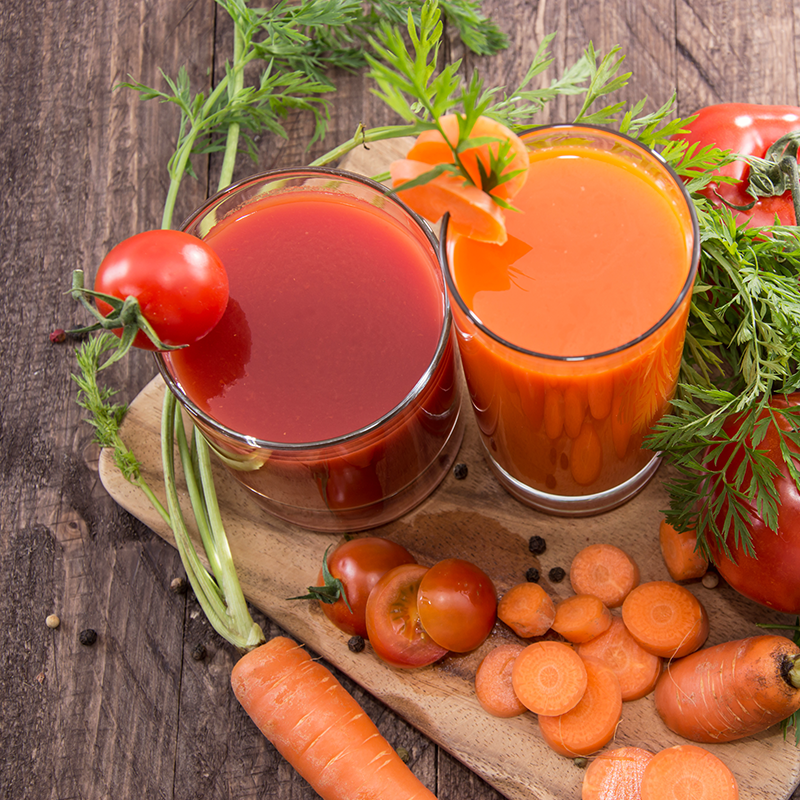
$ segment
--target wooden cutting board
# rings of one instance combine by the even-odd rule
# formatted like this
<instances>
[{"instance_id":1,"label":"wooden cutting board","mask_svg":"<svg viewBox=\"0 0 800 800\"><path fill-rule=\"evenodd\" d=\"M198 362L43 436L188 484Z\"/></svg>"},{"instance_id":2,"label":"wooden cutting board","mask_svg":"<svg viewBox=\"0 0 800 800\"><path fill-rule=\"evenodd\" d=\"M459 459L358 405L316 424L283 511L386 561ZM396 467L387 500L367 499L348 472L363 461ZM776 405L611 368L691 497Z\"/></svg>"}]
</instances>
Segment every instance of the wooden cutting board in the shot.
<instances>
[{"instance_id":1,"label":"wooden cutting board","mask_svg":"<svg viewBox=\"0 0 800 800\"><path fill-rule=\"evenodd\" d=\"M474 696L473 677L482 657L497 643L516 638L499 622L489 640L473 653L449 656L435 666L413 671L389 668L368 649L359 655L348 651L347 637L332 626L313 601L287 601L315 582L325 548L340 539L337 535L310 532L280 520L260 509L220 466L214 466L220 503L240 581L249 600L293 636L319 653L485 779L510 800L578 800L583 773L572 761L555 754L543 741L533 713L510 719L496 719L482 710ZM476 562L494 579L499 595L524 579L529 566L539 567L543 584L556 602L572 594L569 582L548 583L547 572L556 565L567 569L574 554L591 542L608 542L624 548L638 563L643 581L669 578L658 547L658 527L668 500L662 485L664 466L642 493L621 508L597 517L578 519L550 518L517 502L497 484L484 460L477 429L467 404L465 437L457 460L468 465L468 477L458 481L451 472L428 500L401 519L373 532L404 544L425 565L453 555ZM777 729L743 741L709 746L735 773L743 800L779 800L788 798L800 780L800 750ZM688 586L707 608L712 625L708 644L759 633L758 622L790 624L793 619L753 604L724 585L708 590L698 582ZM124 439L142 463L144 477L161 497L160 414L164 383L156 377L132 403L121 430ZM685 741L664 727L650 697L627 703L613 745L638 745L653 751ZM127 483L115 467L110 452L101 453L100 477L113 499L168 541L173 542L170 531L139 490ZM405 147L404 143L393 142L361 152L346 166L363 174L376 174ZM544 536L548 550L536 559L527 548L530 535Z\"/></svg>"}]
</instances>

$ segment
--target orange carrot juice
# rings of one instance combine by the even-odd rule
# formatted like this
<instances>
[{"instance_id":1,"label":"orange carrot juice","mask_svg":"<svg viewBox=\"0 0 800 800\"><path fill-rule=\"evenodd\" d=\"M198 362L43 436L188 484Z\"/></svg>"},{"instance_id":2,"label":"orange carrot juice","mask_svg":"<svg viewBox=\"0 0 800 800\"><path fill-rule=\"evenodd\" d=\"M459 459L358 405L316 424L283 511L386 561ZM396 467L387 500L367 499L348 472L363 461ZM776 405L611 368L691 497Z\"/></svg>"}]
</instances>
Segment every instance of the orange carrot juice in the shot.
<instances>
[{"instance_id":1,"label":"orange carrot juice","mask_svg":"<svg viewBox=\"0 0 800 800\"><path fill-rule=\"evenodd\" d=\"M597 513L624 502L644 485L659 464L656 455L641 446L654 423L667 411L678 377L691 292L699 251L694 211L681 183L659 158L626 137L601 129L582 126L555 126L526 134L531 166L524 189L513 201L518 211L506 211L508 241L502 247L446 235L449 285L463 365L482 438L490 461L502 484L520 499L543 510L570 515Z\"/></svg>"}]
</instances>

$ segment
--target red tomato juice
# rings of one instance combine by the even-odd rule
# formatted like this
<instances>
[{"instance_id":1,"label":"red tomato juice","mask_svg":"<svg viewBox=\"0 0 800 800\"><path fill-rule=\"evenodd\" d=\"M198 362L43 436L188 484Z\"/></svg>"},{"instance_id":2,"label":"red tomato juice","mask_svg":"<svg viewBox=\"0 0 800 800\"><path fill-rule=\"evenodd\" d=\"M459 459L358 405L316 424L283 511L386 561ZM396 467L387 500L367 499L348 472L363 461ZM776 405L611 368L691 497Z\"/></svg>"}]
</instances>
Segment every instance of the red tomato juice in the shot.
<instances>
[{"instance_id":1,"label":"red tomato juice","mask_svg":"<svg viewBox=\"0 0 800 800\"><path fill-rule=\"evenodd\" d=\"M350 441L328 443L372 425L401 405L422 379L438 354L445 317L442 280L435 252L424 235L410 230L376 205L340 192L307 189L282 192L255 200L217 224L203 237L225 264L230 284L230 302L221 323L199 342L165 357L175 381L192 403L217 424L259 443L250 448L198 420L236 475L271 511L294 520L305 506L323 511L319 526L306 518L309 527L337 528L323 512L350 513L350 527L358 527L358 518L373 525L374 515L385 513L392 497L420 478L451 435L459 407L451 340L428 385L420 393L419 400L375 432Z\"/></svg>"},{"instance_id":2,"label":"red tomato juice","mask_svg":"<svg viewBox=\"0 0 800 800\"><path fill-rule=\"evenodd\" d=\"M692 263L692 217L678 188L670 189L658 174L660 166L643 168L615 152L573 142L531 150L527 184L512 202L520 211L506 211L508 242L501 247L455 237L447 243L454 284L472 319L453 303L464 369L485 446L496 464L515 480L544 495L577 496L608 492L638 474L653 457L641 444L654 423L667 411L677 381L691 292L673 309L686 285ZM474 324L475 318L495 337Z\"/></svg>"}]
</instances>

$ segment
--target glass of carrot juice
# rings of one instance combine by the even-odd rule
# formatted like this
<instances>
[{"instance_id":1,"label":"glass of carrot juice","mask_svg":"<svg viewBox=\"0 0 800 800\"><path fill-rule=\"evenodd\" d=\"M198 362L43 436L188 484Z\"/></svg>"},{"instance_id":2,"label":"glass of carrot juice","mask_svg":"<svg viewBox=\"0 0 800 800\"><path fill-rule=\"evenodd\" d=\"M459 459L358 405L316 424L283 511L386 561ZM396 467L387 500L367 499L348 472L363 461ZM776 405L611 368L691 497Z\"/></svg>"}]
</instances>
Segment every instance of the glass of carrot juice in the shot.
<instances>
[{"instance_id":1,"label":"glass of carrot juice","mask_svg":"<svg viewBox=\"0 0 800 800\"><path fill-rule=\"evenodd\" d=\"M699 234L693 205L680 180L662 158L634 140L608 129L579 125L556 125L531 130L522 137L529 149L530 168L525 186L512 202L517 210L505 212L509 240L500 246L447 235L446 221L441 240L461 360L486 455L500 483L516 498L537 509L566 517L604 512L624 502L641 490L659 466L659 455L642 447L650 429L669 410L679 373L692 289L699 261Z\"/></svg>"},{"instance_id":2,"label":"glass of carrot juice","mask_svg":"<svg viewBox=\"0 0 800 800\"><path fill-rule=\"evenodd\" d=\"M397 518L425 499L439 483L455 459L464 432L452 321L436 239L424 222L376 182L336 170L311 168L269 172L246 179L214 197L188 219L183 229L204 239L219 254L229 275L230 299L223 320L202 340L184 349L158 354L159 368L167 384L234 477L270 512L299 526L326 531L354 531L377 526Z\"/></svg>"}]
</instances>

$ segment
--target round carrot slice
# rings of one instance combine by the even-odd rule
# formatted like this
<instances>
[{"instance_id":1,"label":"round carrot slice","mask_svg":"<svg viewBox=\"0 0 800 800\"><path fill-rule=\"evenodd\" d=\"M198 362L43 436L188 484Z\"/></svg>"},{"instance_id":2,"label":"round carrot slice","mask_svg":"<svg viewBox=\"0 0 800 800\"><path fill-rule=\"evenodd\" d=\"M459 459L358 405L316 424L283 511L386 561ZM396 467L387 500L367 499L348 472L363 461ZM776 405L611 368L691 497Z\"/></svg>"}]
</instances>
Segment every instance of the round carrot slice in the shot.
<instances>
[{"instance_id":1,"label":"round carrot slice","mask_svg":"<svg viewBox=\"0 0 800 800\"><path fill-rule=\"evenodd\" d=\"M475 681L476 696L480 704L486 711L494 716L506 718L520 715L527 710L518 698L513 689L512 676L513 664L520 653L524 650L524 646L514 643L506 643L493 648L483 659L476 672Z\"/></svg>"},{"instance_id":2,"label":"round carrot slice","mask_svg":"<svg viewBox=\"0 0 800 800\"><path fill-rule=\"evenodd\" d=\"M716 756L709 751L696 745L679 745L664 749L655 754L645 768L641 784L641 800L660 800L668 797L677 800L737 800L739 796L736 780L729 768Z\"/></svg>"},{"instance_id":3,"label":"round carrot slice","mask_svg":"<svg viewBox=\"0 0 800 800\"><path fill-rule=\"evenodd\" d=\"M654 754L642 748L631 746L627 746L600 753L587 767L583 780L581 800L641 800L640 787L644 770Z\"/></svg>"},{"instance_id":4,"label":"round carrot slice","mask_svg":"<svg viewBox=\"0 0 800 800\"><path fill-rule=\"evenodd\" d=\"M431 165L407 159L402 159L391 163L390 170L393 185L402 201L430 222L437 223L446 212L450 213L449 229L453 233L463 235L475 240L503 245L507 239L503 210L487 194L474 186L464 184L463 180L447 174L440 175L428 183L408 189L402 189L402 185L415 179L431 169Z\"/></svg>"},{"instance_id":5,"label":"round carrot slice","mask_svg":"<svg viewBox=\"0 0 800 800\"><path fill-rule=\"evenodd\" d=\"M469 135L469 139L488 138L499 140L467 149L460 153L460 160L476 186L484 189L479 164L487 175L491 169L491 156L497 157L500 148L506 141L512 160L501 174L510 176L507 180L488 190L491 194L508 201L518 193L526 181L529 164L529 155L524 142L504 125L488 117L478 117ZM454 162L454 155L448 142L455 147L459 138L458 115L452 114L441 117L438 121L446 136L438 130L424 131L418 138L407 155L408 159L419 161L430 165L434 164Z\"/></svg>"},{"instance_id":6,"label":"round carrot slice","mask_svg":"<svg viewBox=\"0 0 800 800\"><path fill-rule=\"evenodd\" d=\"M612 616L609 610L598 597L586 594L578 594L567 598L559 603L555 608L555 616L551 627L567 640L574 643L587 642L599 635L609 628L612 622Z\"/></svg>"},{"instance_id":7,"label":"round carrot slice","mask_svg":"<svg viewBox=\"0 0 800 800\"><path fill-rule=\"evenodd\" d=\"M528 645L516 658L512 672L512 682L514 690L521 702L529 709L537 714L554 715L562 714L575 707L585 693L587 684L587 671L584 662L570 646L563 643L551 641L543 641Z\"/></svg>"},{"instance_id":8,"label":"round carrot slice","mask_svg":"<svg viewBox=\"0 0 800 800\"><path fill-rule=\"evenodd\" d=\"M572 561L569 572L571 585L576 594L589 594L600 598L607 607L614 608L621 606L626 596L639 582L639 569L631 557L618 547L605 543L597 543L588 546L580 551Z\"/></svg>"}]
</instances>

